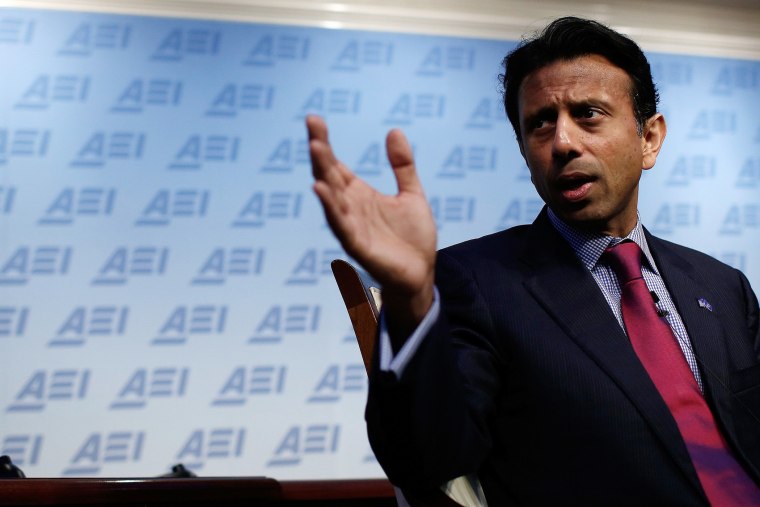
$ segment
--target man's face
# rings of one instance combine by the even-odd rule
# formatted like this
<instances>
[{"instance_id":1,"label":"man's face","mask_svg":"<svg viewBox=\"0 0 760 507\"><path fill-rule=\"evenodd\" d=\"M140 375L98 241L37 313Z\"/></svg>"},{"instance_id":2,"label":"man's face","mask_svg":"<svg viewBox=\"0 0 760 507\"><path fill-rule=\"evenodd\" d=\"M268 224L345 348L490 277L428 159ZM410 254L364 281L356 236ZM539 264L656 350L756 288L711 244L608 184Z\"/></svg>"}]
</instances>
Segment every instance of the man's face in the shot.
<instances>
[{"instance_id":1,"label":"man's face","mask_svg":"<svg viewBox=\"0 0 760 507\"><path fill-rule=\"evenodd\" d=\"M554 62L529 74L521 84L519 96L520 146L531 173L531 179L543 200L565 221L584 229L617 236L626 236L636 224L638 185L642 170L653 166L665 133L664 119L658 114L648 120L641 137L638 132L630 93L631 81L627 73L599 55L589 55L570 60Z\"/></svg>"}]
</instances>

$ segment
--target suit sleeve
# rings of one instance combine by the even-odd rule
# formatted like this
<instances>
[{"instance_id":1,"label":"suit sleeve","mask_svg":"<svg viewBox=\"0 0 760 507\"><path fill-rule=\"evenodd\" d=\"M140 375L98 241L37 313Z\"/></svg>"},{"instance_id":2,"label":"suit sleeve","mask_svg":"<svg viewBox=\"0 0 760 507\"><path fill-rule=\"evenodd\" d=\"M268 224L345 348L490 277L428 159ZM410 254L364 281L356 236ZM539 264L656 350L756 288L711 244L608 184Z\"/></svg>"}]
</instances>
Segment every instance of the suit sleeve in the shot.
<instances>
[{"instance_id":1,"label":"suit sleeve","mask_svg":"<svg viewBox=\"0 0 760 507\"><path fill-rule=\"evenodd\" d=\"M489 307L484 300L477 284L460 263L444 253L439 253L436 270L436 281L441 297L441 312L398 380L393 373L374 368L370 381L369 396L366 414L370 442L379 462L392 482L402 487L435 487L454 477L477 471L490 449L496 396L500 388L499 367L500 359L490 341L494 334Z\"/></svg>"}]
</instances>

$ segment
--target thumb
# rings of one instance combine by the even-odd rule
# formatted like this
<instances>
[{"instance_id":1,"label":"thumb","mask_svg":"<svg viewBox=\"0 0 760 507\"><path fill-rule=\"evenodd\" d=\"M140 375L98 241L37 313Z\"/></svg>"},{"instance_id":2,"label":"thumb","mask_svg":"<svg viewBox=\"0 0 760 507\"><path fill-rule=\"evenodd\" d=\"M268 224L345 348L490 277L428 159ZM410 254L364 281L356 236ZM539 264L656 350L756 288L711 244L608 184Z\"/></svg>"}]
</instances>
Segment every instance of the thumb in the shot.
<instances>
[{"instance_id":1,"label":"thumb","mask_svg":"<svg viewBox=\"0 0 760 507\"><path fill-rule=\"evenodd\" d=\"M422 186L417 174L411 147L406 137L400 129L393 129L388 134L386 140L386 146L387 156L393 170L397 183L399 192L412 192L422 194L423 192Z\"/></svg>"}]
</instances>

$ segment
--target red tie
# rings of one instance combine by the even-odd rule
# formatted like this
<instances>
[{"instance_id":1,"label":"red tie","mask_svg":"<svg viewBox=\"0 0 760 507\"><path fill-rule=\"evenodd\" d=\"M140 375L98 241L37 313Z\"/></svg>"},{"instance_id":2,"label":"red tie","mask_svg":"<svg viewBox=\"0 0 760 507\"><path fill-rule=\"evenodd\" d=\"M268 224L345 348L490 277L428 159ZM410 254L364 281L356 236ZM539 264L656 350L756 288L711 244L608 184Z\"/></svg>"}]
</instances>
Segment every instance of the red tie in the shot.
<instances>
[{"instance_id":1,"label":"red tie","mask_svg":"<svg viewBox=\"0 0 760 507\"><path fill-rule=\"evenodd\" d=\"M668 323L658 316L653 299L642 276L641 265L642 251L636 243L626 241L606 250L605 257L616 274L621 285L621 303L623 319L632 346L669 409L677 424L706 495L713 506L760 506L760 489L750 478L734 458L718 429L716 422L705 400Z\"/></svg>"}]
</instances>

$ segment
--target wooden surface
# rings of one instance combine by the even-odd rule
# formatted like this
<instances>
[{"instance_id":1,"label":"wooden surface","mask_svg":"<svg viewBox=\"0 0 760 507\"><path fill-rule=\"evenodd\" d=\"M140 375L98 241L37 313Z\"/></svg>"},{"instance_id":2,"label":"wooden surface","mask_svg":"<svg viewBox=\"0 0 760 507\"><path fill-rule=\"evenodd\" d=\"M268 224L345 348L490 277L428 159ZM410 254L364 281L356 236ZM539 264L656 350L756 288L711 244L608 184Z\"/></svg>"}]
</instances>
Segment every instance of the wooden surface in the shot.
<instances>
[{"instance_id":1,"label":"wooden surface","mask_svg":"<svg viewBox=\"0 0 760 507\"><path fill-rule=\"evenodd\" d=\"M367 372L369 375L375 345L378 323L378 313L359 274L352 265L340 259L331 262L331 268L348 312L359 346L361 354Z\"/></svg>"},{"instance_id":2,"label":"wooden surface","mask_svg":"<svg viewBox=\"0 0 760 507\"><path fill-rule=\"evenodd\" d=\"M278 481L263 477L222 477L218 478L99 478L85 479L0 479L0 506L23 506L86 505L155 507L160 506L250 506L254 507L279 506L300 506L323 507L331 506L382 507L396 506L393 488L387 480Z\"/></svg>"}]
</instances>

